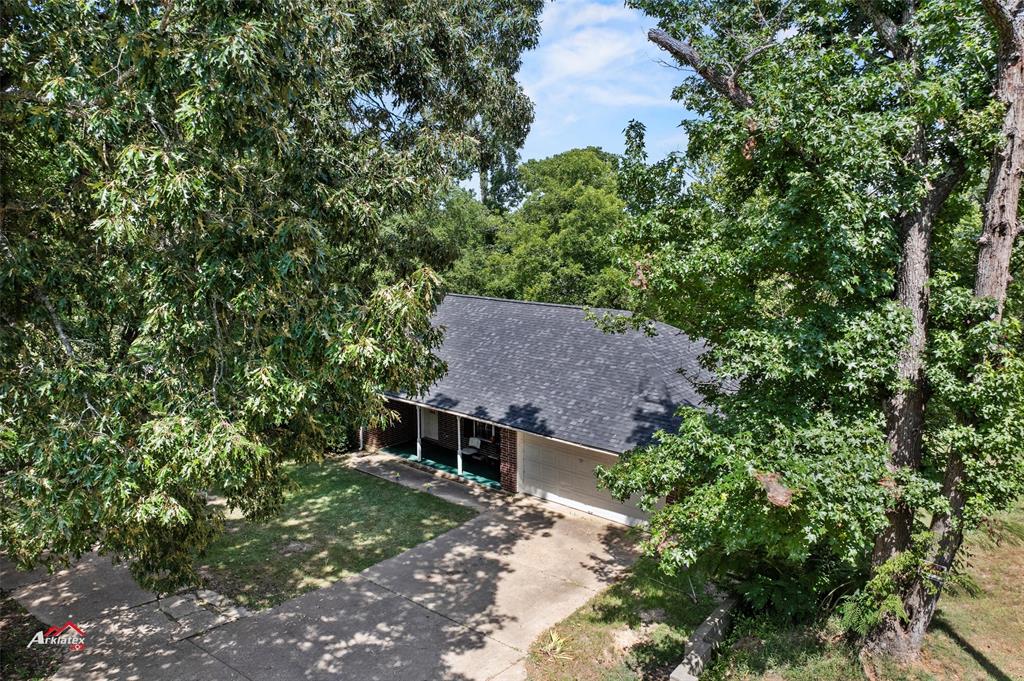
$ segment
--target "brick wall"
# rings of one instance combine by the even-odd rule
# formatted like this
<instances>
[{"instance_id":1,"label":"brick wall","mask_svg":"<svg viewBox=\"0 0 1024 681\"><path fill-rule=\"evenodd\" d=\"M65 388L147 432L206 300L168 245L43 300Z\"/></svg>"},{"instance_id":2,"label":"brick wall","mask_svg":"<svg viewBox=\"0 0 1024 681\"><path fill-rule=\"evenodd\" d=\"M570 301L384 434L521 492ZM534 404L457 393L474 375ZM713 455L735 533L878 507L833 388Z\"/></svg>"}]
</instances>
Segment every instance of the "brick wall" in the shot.
<instances>
[{"instance_id":1,"label":"brick wall","mask_svg":"<svg viewBox=\"0 0 1024 681\"><path fill-rule=\"evenodd\" d=\"M498 428L500 440L500 478L502 489L513 493L517 492L517 435L515 431L503 428Z\"/></svg>"},{"instance_id":2,"label":"brick wall","mask_svg":"<svg viewBox=\"0 0 1024 681\"><path fill-rule=\"evenodd\" d=\"M457 418L455 415L442 412L438 412L438 443L442 446L452 450L457 450L458 446L457 435Z\"/></svg>"},{"instance_id":3,"label":"brick wall","mask_svg":"<svg viewBox=\"0 0 1024 681\"><path fill-rule=\"evenodd\" d=\"M381 448L416 440L416 409L414 405L396 401L388 400L387 405L389 409L398 412L399 416L398 420L394 421L384 428L366 428L364 440L364 448L370 451L375 451Z\"/></svg>"},{"instance_id":4,"label":"brick wall","mask_svg":"<svg viewBox=\"0 0 1024 681\"><path fill-rule=\"evenodd\" d=\"M438 444L454 451L458 450L458 418L452 414L438 412ZM500 450L502 437L501 433L504 429L496 428L496 437L494 441L481 441L481 454L497 459L500 457ZM462 443L463 447L469 446L468 441L473 435L473 420L467 417L462 419ZM514 438L514 432L508 430Z\"/></svg>"}]
</instances>

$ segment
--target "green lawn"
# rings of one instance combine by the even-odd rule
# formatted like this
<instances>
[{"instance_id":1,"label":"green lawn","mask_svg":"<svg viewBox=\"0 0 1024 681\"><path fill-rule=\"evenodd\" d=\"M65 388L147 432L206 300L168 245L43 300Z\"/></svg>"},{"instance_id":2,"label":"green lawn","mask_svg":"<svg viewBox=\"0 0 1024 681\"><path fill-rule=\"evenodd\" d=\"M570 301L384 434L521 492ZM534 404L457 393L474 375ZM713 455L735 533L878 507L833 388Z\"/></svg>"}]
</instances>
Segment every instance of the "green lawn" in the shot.
<instances>
[{"instance_id":1,"label":"green lawn","mask_svg":"<svg viewBox=\"0 0 1024 681\"><path fill-rule=\"evenodd\" d=\"M930 681L934 680L981 681L1019 681L1024 679L1024 549L1024 506L993 520L991 533L975 533L966 540L970 553L968 572L971 588L949 588L943 596L925 643L921 663L910 669L891 668L872 670L878 681ZM709 681L845 681L866 679L854 646L846 642L827 624L818 626L780 627L763 617L741 621L733 631L730 646L705 677Z\"/></svg>"},{"instance_id":2,"label":"green lawn","mask_svg":"<svg viewBox=\"0 0 1024 681\"><path fill-rule=\"evenodd\" d=\"M229 515L225 534L202 556L200 568L209 588L234 598L239 603L254 610L266 608L361 571L376 563L441 534L475 516L476 511L349 468L342 461L326 461L321 464L311 464L295 470L293 476L299 487L287 497L282 513L269 523L253 524Z\"/></svg>"},{"instance_id":3,"label":"green lawn","mask_svg":"<svg viewBox=\"0 0 1024 681\"><path fill-rule=\"evenodd\" d=\"M641 560L634 568L630 576L601 593L573 614L540 636L531 647L527 664L528 678L534 681L622 681L666 678L682 656L685 639L713 609L712 600L703 594L701 583L691 584L685 576L669 578L657 571L650 561Z\"/></svg>"}]
</instances>

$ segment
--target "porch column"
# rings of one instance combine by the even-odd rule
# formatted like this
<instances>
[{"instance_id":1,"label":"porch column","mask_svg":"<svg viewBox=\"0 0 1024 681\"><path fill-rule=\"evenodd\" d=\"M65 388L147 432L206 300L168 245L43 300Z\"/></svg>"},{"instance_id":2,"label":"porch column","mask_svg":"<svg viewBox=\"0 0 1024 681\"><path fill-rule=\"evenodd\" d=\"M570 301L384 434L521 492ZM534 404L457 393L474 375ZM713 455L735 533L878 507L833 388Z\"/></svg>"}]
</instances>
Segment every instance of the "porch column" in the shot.
<instances>
[{"instance_id":1,"label":"porch column","mask_svg":"<svg viewBox=\"0 0 1024 681\"><path fill-rule=\"evenodd\" d=\"M416 461L422 461L421 426L420 407L416 406Z\"/></svg>"},{"instance_id":2,"label":"porch column","mask_svg":"<svg viewBox=\"0 0 1024 681\"><path fill-rule=\"evenodd\" d=\"M457 471L460 476L463 472L462 448L461 421L461 416L457 416Z\"/></svg>"}]
</instances>

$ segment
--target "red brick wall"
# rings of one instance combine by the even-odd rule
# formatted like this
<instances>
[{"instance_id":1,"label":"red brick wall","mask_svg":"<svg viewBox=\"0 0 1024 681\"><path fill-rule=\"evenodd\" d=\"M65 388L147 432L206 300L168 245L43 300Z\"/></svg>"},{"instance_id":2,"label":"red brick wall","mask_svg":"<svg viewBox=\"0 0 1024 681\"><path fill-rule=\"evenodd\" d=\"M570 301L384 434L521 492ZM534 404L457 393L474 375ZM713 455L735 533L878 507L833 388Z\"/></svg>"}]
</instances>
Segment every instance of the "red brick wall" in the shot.
<instances>
[{"instance_id":1,"label":"red brick wall","mask_svg":"<svg viewBox=\"0 0 1024 681\"><path fill-rule=\"evenodd\" d=\"M398 420L394 421L384 428L367 428L364 440L364 448L370 451L375 451L381 448L416 440L416 409L414 405L388 399L387 405L389 409L398 412L399 416Z\"/></svg>"},{"instance_id":2,"label":"red brick wall","mask_svg":"<svg viewBox=\"0 0 1024 681\"><path fill-rule=\"evenodd\" d=\"M517 435L516 431L503 428L498 428L500 440L500 478L502 489L513 493L517 492Z\"/></svg>"},{"instance_id":3,"label":"red brick wall","mask_svg":"<svg viewBox=\"0 0 1024 681\"><path fill-rule=\"evenodd\" d=\"M454 451L458 450L458 418L452 414L438 412L438 444ZM481 453L486 456L500 457L500 441L504 438L501 434L504 429L496 428L496 442L485 441L481 442ZM468 417L461 419L462 425L462 443L464 447L468 445L469 438L473 436L473 420ZM515 437L515 433L507 430Z\"/></svg>"}]
</instances>

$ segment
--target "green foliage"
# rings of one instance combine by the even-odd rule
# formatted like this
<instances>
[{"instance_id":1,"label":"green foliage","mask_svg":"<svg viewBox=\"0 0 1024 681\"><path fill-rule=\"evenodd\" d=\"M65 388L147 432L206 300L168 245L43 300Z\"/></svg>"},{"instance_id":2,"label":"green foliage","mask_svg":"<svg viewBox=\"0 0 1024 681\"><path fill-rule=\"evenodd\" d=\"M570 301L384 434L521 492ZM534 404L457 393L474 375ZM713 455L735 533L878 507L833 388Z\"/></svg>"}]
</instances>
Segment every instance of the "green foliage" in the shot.
<instances>
[{"instance_id":1,"label":"green foliage","mask_svg":"<svg viewBox=\"0 0 1024 681\"><path fill-rule=\"evenodd\" d=\"M618 266L612 236L624 223L624 204L617 195L616 158L596 148L570 150L547 159L527 161L518 169L526 197L520 206L501 220L492 241L467 249L445 277L453 291L526 300L608 307L621 307L627 274Z\"/></svg>"},{"instance_id":2,"label":"green foliage","mask_svg":"<svg viewBox=\"0 0 1024 681\"><path fill-rule=\"evenodd\" d=\"M770 681L867 681L855 649L837 633L835 621L817 619L811 624L796 624L781 621L768 614L740 614L736 618L732 631L720 654L701 677L713 681ZM880 676L887 681L910 681L910 677L902 675Z\"/></svg>"},{"instance_id":3,"label":"green foliage","mask_svg":"<svg viewBox=\"0 0 1024 681\"><path fill-rule=\"evenodd\" d=\"M933 329L928 359L928 374L933 393L927 416L926 465L937 475L954 451L963 457L969 491L964 520L966 527L974 527L997 511L1009 508L1024 490L1024 331L1020 317L1006 313L999 324L991 320L993 305L988 301L980 301L952 273L940 272L937 276L932 308Z\"/></svg>"},{"instance_id":4,"label":"green foliage","mask_svg":"<svg viewBox=\"0 0 1024 681\"><path fill-rule=\"evenodd\" d=\"M466 252L492 243L503 218L492 213L466 189L455 188L427 207L412 213L401 215L387 224L382 246L388 250L394 271L378 272L385 280L397 274L405 277L424 266L439 272L447 272Z\"/></svg>"},{"instance_id":5,"label":"green foliage","mask_svg":"<svg viewBox=\"0 0 1024 681\"><path fill-rule=\"evenodd\" d=\"M841 617L840 628L864 636L891 616L903 621L909 619L902 598L905 589L918 572L930 546L931 535L926 532L915 537L911 550L897 554L877 568L869 580L859 589L845 598L840 608ZM926 586L933 590L937 588L931 581L925 581Z\"/></svg>"},{"instance_id":6,"label":"green foliage","mask_svg":"<svg viewBox=\"0 0 1024 681\"><path fill-rule=\"evenodd\" d=\"M489 112L523 107L525 98L514 79L521 51L537 38L539 3L331 2L292 0L244 3L181 1L122 4L61 2L6 4L0 64L0 126L2 213L0 232L0 404L0 549L23 564L58 563L96 547L126 560L145 585L165 590L192 578L192 556L210 542L221 524L220 512L206 503L206 490L216 490L254 520L276 511L287 484L282 461L313 459L355 425L384 419L383 390L421 390L443 369L429 351L439 340L428 319L440 293L433 273L398 263L386 225L445 193L462 162L475 154L474 123Z\"/></svg>"},{"instance_id":7,"label":"green foliage","mask_svg":"<svg viewBox=\"0 0 1024 681\"><path fill-rule=\"evenodd\" d=\"M690 137L686 155L646 165L642 126L630 125L620 184L631 219L616 241L632 261L632 297L625 307L671 323L709 343L704 361L722 380L703 389L711 411L687 410L679 433L665 433L656 445L626 456L601 479L620 498L639 493L653 511L647 548L670 570L698 564L735 583L753 602L792 612L794 600L808 605L864 585L872 543L896 497L908 502L924 520L944 506L938 490L949 453L965 456L969 524L1010 503L1024 491L1024 400L1019 283L1012 287L1002 322L991 321L990 308L972 298L973 262L989 146L1000 117L991 104L992 38L979 5L958 0L934 0L918 5L910 31L917 67L891 57L858 2L758 3L743 7L714 0L639 0L632 2L674 35L688 37L708 64L726 71L743 63L738 82L754 103L741 111L696 75L681 84L675 95L701 117L683 123ZM900 214L919 205L923 182L962 162L966 174L935 226L932 332L928 340L926 464L918 475L893 476L887 469L885 398L899 387L894 369L909 332L908 313L893 301ZM924 165L907 162L916 129L925 129L932 160ZM667 494L672 502L654 507Z\"/></svg>"}]
</instances>

